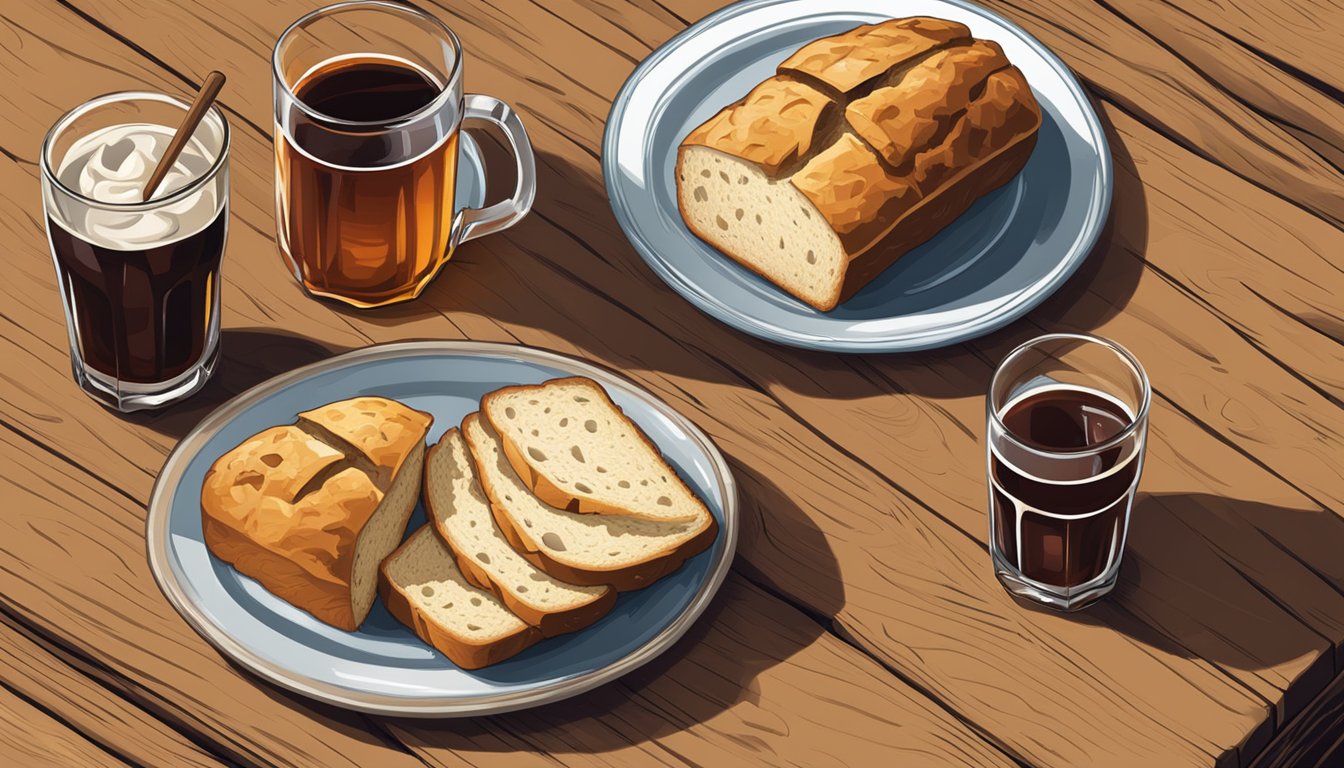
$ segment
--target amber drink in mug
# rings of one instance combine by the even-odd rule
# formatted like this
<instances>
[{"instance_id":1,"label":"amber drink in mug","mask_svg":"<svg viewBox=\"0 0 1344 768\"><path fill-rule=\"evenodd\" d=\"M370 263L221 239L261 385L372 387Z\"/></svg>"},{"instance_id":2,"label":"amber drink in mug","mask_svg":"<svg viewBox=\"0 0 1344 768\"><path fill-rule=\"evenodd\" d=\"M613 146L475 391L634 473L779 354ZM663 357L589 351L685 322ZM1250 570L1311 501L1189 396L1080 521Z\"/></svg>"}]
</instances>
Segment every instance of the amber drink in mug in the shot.
<instances>
[{"instance_id":1,"label":"amber drink in mug","mask_svg":"<svg viewBox=\"0 0 1344 768\"><path fill-rule=\"evenodd\" d=\"M447 261L458 243L510 227L527 213L535 196L534 164L530 143L519 119L505 103L486 95L464 95L462 81L463 50L453 32L434 17L412 6L380 2L347 2L320 9L299 19L278 39L273 58L274 81L277 227L280 249L288 267L307 292L360 307L373 307L415 298ZM512 198L480 209L455 206L460 131L465 123L495 124L509 142L516 163L517 183Z\"/></svg>"}]
</instances>

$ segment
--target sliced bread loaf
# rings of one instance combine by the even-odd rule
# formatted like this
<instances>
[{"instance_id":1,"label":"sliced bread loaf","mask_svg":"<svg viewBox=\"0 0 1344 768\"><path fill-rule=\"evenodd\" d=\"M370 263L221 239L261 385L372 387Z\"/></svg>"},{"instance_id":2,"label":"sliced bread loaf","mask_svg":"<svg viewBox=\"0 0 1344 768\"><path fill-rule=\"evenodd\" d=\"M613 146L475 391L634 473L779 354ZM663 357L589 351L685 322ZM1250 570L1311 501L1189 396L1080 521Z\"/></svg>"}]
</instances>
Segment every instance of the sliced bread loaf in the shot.
<instances>
[{"instance_id":1,"label":"sliced bread loaf","mask_svg":"<svg viewBox=\"0 0 1344 768\"><path fill-rule=\"evenodd\" d=\"M507 460L497 432L478 414L471 414L463 421L462 430L499 529L518 553L542 570L573 584L607 584L621 591L639 589L678 569L685 560L703 551L714 541L718 526L710 512L688 522L660 522L620 516L581 514L558 509L543 502L529 490Z\"/></svg>"},{"instance_id":2,"label":"sliced bread loaf","mask_svg":"<svg viewBox=\"0 0 1344 768\"><path fill-rule=\"evenodd\" d=\"M687 135L680 146L676 175L679 208L689 229L712 246L818 310L829 311L861 289L895 261L954 221L980 197L1010 181L1025 165L1033 150L1041 120L1040 108L1023 74L1011 65L996 42L973 39L964 24L916 16L864 26L805 45L780 65L776 73Z\"/></svg>"},{"instance_id":3,"label":"sliced bread loaf","mask_svg":"<svg viewBox=\"0 0 1344 768\"><path fill-rule=\"evenodd\" d=\"M440 536L455 554L460 567L472 582L495 593L513 613L548 637L581 629L607 613L615 601L617 591L602 585L583 586L564 582L533 565L513 548L494 521L487 498L481 488L466 444L459 430L453 428L429 451L425 469L424 496L431 520Z\"/></svg>"},{"instance_id":4,"label":"sliced bread loaf","mask_svg":"<svg viewBox=\"0 0 1344 768\"><path fill-rule=\"evenodd\" d=\"M517 617L493 594L470 584L459 569L453 554L435 533L432 526L427 524L415 532L383 562L380 571L379 592L392 615L463 669L476 669L508 659L541 639L541 633Z\"/></svg>"},{"instance_id":5,"label":"sliced bread loaf","mask_svg":"<svg viewBox=\"0 0 1344 768\"><path fill-rule=\"evenodd\" d=\"M634 423L614 404L601 386L586 377L556 379L540 385L506 387L483 397L482 411L500 437L509 463L534 494L547 504L574 512L626 516L665 522L686 522L703 518L707 510Z\"/></svg>"}]
</instances>

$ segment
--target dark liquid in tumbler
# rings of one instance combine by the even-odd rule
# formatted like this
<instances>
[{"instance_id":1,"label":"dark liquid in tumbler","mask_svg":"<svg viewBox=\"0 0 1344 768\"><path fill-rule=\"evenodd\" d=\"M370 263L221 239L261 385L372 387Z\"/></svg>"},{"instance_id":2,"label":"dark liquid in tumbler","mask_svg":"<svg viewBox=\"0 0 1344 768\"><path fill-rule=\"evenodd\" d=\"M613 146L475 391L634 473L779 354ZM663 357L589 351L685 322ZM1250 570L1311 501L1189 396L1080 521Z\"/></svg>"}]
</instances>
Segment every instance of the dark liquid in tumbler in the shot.
<instances>
[{"instance_id":1,"label":"dark liquid in tumbler","mask_svg":"<svg viewBox=\"0 0 1344 768\"><path fill-rule=\"evenodd\" d=\"M370 305L411 297L433 275L449 255L458 144L456 132L442 139L419 122L415 128L396 128L398 120L424 109L444 91L427 73L405 62L372 57L334 60L305 77L295 88L296 97L311 111L293 119L293 136L277 131L276 146L282 248L300 280L311 290ZM370 124L357 127L346 126L326 118Z\"/></svg>"},{"instance_id":2,"label":"dark liquid in tumbler","mask_svg":"<svg viewBox=\"0 0 1344 768\"><path fill-rule=\"evenodd\" d=\"M165 245L139 250L117 250L94 244L70 233L49 216L47 223L60 280L70 310L83 362L90 368L126 383L162 383L181 375L201 360L205 353L219 267L226 230L226 213L223 207L212 222L197 233Z\"/></svg>"},{"instance_id":3,"label":"dark liquid in tumbler","mask_svg":"<svg viewBox=\"0 0 1344 768\"><path fill-rule=\"evenodd\" d=\"M991 451L992 505L1000 551L1030 579L1055 586L1078 586L1104 573L1121 541L1130 490L1140 465L1131 446L1120 445L1076 463L1077 477L1057 479L1077 482L1052 482L1040 479L1031 472L1031 457L1025 453L1012 463ZM1000 417L1010 433L1021 442L1045 452L1056 454L1086 450L1118 435L1132 423L1132 416L1118 403L1091 390L1076 388L1056 388L1032 395L1012 404ZM1058 515L1089 515L1079 519L1061 519L1026 510L1020 520L1020 552L1014 498L1024 505Z\"/></svg>"}]
</instances>

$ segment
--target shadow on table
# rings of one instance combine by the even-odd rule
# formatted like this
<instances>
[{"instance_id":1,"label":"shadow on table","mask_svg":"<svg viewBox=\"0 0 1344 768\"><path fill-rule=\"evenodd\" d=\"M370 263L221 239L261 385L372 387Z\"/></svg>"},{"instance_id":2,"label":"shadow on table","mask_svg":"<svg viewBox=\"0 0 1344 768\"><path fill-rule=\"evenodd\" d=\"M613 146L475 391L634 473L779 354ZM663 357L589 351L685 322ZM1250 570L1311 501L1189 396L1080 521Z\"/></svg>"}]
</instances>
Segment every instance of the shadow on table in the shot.
<instances>
[{"instance_id":1,"label":"shadow on table","mask_svg":"<svg viewBox=\"0 0 1344 768\"><path fill-rule=\"evenodd\" d=\"M453 719L375 718L402 741L418 748L500 752L599 753L640 745L712 719L741 702L762 703L757 676L812 646L845 600L837 564L824 536L782 490L756 476L752 491L741 493L742 531L740 541L747 546L769 520L772 535L787 539L787 552L813 573L808 600L815 609L805 613L781 602L766 581L739 557L717 596L685 635L662 655L617 680L567 700L529 710L486 717ZM258 681L271 697L312 708L362 731L361 737L373 742L380 736L363 716L322 705ZM773 700L768 706L806 706L805 702ZM783 683L774 690L779 697L789 686ZM843 697L843 683L831 693ZM735 465L737 474L750 471Z\"/></svg>"},{"instance_id":2,"label":"shadow on table","mask_svg":"<svg viewBox=\"0 0 1344 768\"><path fill-rule=\"evenodd\" d=\"M1344 603L1330 577L1339 574L1338 553L1344 552L1344 520L1329 510L1295 509L1198 493L1140 494L1136 500L1120 581L1111 596L1084 611L1065 615L1070 621L1112 628L1163 653L1209 661L1225 669L1257 673L1272 684L1280 673L1271 669L1294 660L1315 657L1292 684L1279 715L1287 719L1301 709L1333 676L1333 645L1307 626L1313 607L1318 614ZM1049 611L1024 602L1023 607Z\"/></svg>"},{"instance_id":3,"label":"shadow on table","mask_svg":"<svg viewBox=\"0 0 1344 768\"><path fill-rule=\"evenodd\" d=\"M202 390L184 402L158 412L138 412L122 416L126 421L149 428L179 440L213 410L233 396L277 375L346 351L305 337L278 330L259 328L239 329L224 329L221 333L221 355L215 374Z\"/></svg>"}]
</instances>

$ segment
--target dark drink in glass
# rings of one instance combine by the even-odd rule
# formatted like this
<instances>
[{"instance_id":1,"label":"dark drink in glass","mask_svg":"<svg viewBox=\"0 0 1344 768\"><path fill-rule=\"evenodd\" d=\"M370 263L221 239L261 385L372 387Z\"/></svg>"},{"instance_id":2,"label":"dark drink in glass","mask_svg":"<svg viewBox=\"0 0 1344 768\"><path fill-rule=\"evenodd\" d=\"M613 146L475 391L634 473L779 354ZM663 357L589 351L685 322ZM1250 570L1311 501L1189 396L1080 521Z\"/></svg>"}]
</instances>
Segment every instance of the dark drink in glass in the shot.
<instances>
[{"instance_id":1,"label":"dark drink in glass","mask_svg":"<svg viewBox=\"0 0 1344 768\"><path fill-rule=\"evenodd\" d=\"M189 105L159 93L124 93L97 98L64 116L49 133L42 155L44 202L49 243L66 313L74 375L79 384L94 398L123 411L164 406L198 391L211 374L219 353L220 267L227 230L227 124L215 108L201 122L152 198L143 202L143 190Z\"/></svg>"},{"instance_id":2,"label":"dark drink in glass","mask_svg":"<svg viewBox=\"0 0 1344 768\"><path fill-rule=\"evenodd\" d=\"M992 556L1000 579L1012 593L1060 608L1075 609L1101 597L1114 586L1123 550L1133 498L1141 472L1149 396L1147 379L1137 361L1119 346L1105 340L1062 334L1039 338L1013 351L996 372L989 399L988 475Z\"/></svg>"}]
</instances>

